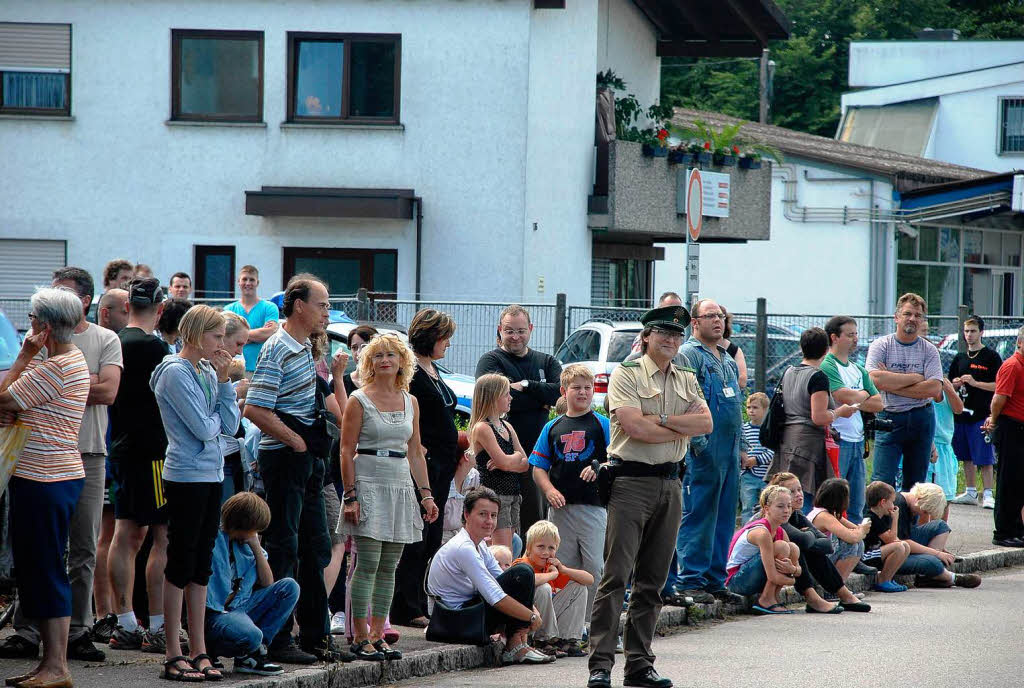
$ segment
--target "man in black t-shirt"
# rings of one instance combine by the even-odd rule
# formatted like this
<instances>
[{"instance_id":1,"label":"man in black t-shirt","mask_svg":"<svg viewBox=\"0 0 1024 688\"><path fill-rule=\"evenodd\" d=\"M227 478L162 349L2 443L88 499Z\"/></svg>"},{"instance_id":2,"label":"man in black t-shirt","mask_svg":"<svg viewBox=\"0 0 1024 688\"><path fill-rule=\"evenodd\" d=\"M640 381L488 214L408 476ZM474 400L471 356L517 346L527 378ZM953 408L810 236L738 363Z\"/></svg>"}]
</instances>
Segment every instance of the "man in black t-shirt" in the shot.
<instances>
[{"instance_id":1,"label":"man in black t-shirt","mask_svg":"<svg viewBox=\"0 0 1024 688\"><path fill-rule=\"evenodd\" d=\"M966 491L952 499L952 503L977 505L976 467L981 469L983 487L983 508L994 509L995 504L992 491L994 482L993 469L995 458L991 444L985 442L981 427L988 415L995 388L996 375L1002 363L1000 356L981 342L984 329L984 321L976 314L964 320L963 331L967 346L967 352L957 353L950 365L948 377L963 399L965 408L964 413L954 416L955 426L952 444L955 455L964 465Z\"/></svg>"},{"instance_id":2,"label":"man in black t-shirt","mask_svg":"<svg viewBox=\"0 0 1024 688\"><path fill-rule=\"evenodd\" d=\"M109 457L116 487L114 501L115 526L108 557L108 566L118 626L110 640L110 648L142 650L161 654L165 652L162 599L167 541L167 518L162 479L162 468L167 442L158 407L149 383L152 372L170 352L166 344L153 334L163 309L164 295L156 278L134 279L128 286L128 323L119 334L124 362L124 370L116 398L111 408L111 442ZM136 557L150 529L153 535L146 571L146 586L149 598L149 630L140 626L133 610L133 577Z\"/></svg>"},{"instance_id":3,"label":"man in black t-shirt","mask_svg":"<svg viewBox=\"0 0 1024 688\"><path fill-rule=\"evenodd\" d=\"M477 378L485 374L494 373L507 376L511 383L512 403L508 418L523 447L533 447L549 415L549 409L554 406L560 394L559 378L561 371L561 363L549 355L528 348L533 329L529 314L522 306L513 304L504 308L499 317L497 335L498 348L486 353L480 358L475 373ZM519 532L524 534L532 524L543 517L543 500L534 483L531 472L519 473L522 498Z\"/></svg>"}]
</instances>

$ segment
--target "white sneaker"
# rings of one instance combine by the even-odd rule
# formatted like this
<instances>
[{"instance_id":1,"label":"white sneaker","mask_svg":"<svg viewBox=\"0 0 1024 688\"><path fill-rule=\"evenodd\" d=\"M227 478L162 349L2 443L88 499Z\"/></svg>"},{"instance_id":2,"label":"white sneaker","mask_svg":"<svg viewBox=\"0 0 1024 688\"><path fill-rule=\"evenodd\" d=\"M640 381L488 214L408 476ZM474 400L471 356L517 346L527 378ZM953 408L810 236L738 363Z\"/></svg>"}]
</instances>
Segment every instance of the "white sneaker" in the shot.
<instances>
[{"instance_id":1,"label":"white sneaker","mask_svg":"<svg viewBox=\"0 0 1024 688\"><path fill-rule=\"evenodd\" d=\"M341 635L345 633L345 612L335 612L331 619L331 634L337 635Z\"/></svg>"},{"instance_id":2,"label":"white sneaker","mask_svg":"<svg viewBox=\"0 0 1024 688\"><path fill-rule=\"evenodd\" d=\"M994 498L990 493L984 496L982 506L985 510L986 509L994 510L995 503Z\"/></svg>"},{"instance_id":3,"label":"white sneaker","mask_svg":"<svg viewBox=\"0 0 1024 688\"><path fill-rule=\"evenodd\" d=\"M965 491L964 493L957 495L954 499L950 500L950 503L956 504L977 505L977 494L972 494Z\"/></svg>"}]
</instances>

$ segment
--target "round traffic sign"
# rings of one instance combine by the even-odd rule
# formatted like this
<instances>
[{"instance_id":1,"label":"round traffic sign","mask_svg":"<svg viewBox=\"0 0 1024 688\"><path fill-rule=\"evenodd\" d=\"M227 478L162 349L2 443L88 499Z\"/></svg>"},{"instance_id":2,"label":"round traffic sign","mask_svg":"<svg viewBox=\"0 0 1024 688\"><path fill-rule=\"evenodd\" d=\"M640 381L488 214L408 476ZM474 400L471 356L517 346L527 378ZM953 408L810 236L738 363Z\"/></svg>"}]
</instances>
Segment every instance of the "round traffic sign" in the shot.
<instances>
[{"instance_id":1,"label":"round traffic sign","mask_svg":"<svg viewBox=\"0 0 1024 688\"><path fill-rule=\"evenodd\" d=\"M694 241L698 240L702 228L703 206L702 178L699 170L695 168L690 171L687 183L686 208L687 227L690 237Z\"/></svg>"}]
</instances>

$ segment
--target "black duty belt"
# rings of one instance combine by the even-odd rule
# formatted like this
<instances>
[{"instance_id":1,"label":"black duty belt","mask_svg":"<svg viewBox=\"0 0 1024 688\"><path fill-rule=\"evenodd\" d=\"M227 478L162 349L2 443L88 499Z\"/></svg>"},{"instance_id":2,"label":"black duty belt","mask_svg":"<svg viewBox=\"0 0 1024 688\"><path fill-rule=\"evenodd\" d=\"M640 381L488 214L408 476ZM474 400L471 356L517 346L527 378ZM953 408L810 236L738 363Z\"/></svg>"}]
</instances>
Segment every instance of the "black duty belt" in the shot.
<instances>
[{"instance_id":1,"label":"black duty belt","mask_svg":"<svg viewBox=\"0 0 1024 688\"><path fill-rule=\"evenodd\" d=\"M383 449L364 449L360 448L355 451L358 454L375 456L383 458L406 458L407 453L405 452Z\"/></svg>"},{"instance_id":2,"label":"black duty belt","mask_svg":"<svg viewBox=\"0 0 1024 688\"><path fill-rule=\"evenodd\" d=\"M623 461L613 457L611 463L614 468L615 477L656 477L666 479L678 479L680 475L680 462L671 462L654 465L631 461Z\"/></svg>"}]
</instances>

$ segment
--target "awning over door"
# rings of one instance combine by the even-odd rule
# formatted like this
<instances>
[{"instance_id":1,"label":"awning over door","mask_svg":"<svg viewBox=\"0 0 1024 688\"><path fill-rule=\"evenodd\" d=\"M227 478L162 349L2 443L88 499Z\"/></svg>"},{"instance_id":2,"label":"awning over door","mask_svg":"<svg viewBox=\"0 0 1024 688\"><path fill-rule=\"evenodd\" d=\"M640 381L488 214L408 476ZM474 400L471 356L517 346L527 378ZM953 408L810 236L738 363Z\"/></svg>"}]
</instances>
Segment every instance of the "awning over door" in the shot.
<instances>
[{"instance_id":1,"label":"awning over door","mask_svg":"<svg viewBox=\"0 0 1024 688\"><path fill-rule=\"evenodd\" d=\"M272 187L264 186L258 191L246 191L246 214L264 216L361 218L412 219L415 194L413 189L373 189L306 187Z\"/></svg>"}]
</instances>

